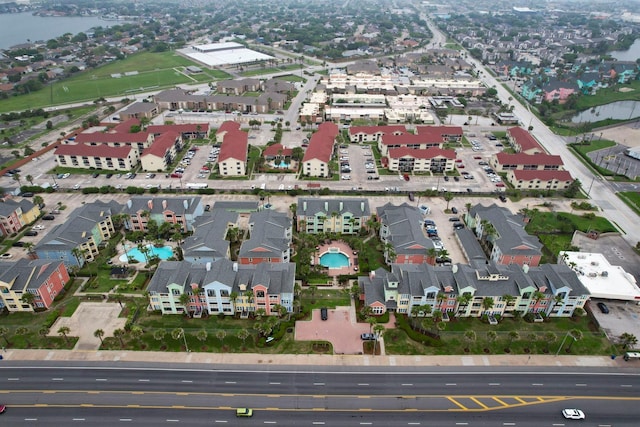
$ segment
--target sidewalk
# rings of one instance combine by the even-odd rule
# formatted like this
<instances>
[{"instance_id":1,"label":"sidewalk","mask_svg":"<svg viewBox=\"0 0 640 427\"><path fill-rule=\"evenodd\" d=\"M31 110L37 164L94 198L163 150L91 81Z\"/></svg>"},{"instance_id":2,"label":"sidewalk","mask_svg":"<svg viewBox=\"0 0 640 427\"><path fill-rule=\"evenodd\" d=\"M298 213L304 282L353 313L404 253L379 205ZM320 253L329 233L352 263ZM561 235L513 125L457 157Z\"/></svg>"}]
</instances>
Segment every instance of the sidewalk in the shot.
<instances>
[{"instance_id":1,"label":"sidewalk","mask_svg":"<svg viewBox=\"0 0 640 427\"><path fill-rule=\"evenodd\" d=\"M170 357L166 352L104 351L43 350L6 350L1 354L6 361L44 361L111 362L185 363L248 365L302 365L325 366L443 366L486 367L490 366L515 367L529 366L536 367L545 366L562 367L621 367L634 367L620 357L614 360L605 356L494 355L490 356L482 355L467 356L463 355L443 356L409 356L317 355L288 355L229 353L171 353Z\"/></svg>"}]
</instances>

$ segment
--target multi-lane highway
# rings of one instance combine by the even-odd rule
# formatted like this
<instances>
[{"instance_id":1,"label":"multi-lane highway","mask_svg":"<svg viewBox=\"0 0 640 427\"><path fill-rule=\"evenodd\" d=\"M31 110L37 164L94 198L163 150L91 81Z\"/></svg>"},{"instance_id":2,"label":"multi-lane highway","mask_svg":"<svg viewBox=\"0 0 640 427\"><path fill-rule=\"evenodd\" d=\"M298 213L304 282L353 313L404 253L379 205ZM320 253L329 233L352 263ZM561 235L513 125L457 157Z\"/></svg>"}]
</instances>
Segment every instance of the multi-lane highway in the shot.
<instances>
[{"instance_id":1,"label":"multi-lane highway","mask_svg":"<svg viewBox=\"0 0 640 427\"><path fill-rule=\"evenodd\" d=\"M213 368L185 365L148 367L120 366L76 366L68 364L56 366L6 364L0 367L0 402L8 406L7 412L0 419L0 424L10 426L84 424L95 426L129 423L136 425L152 425L178 423L189 425L253 425L310 426L317 425L340 426L393 426L408 425L431 426L560 426L573 424L562 418L560 411L568 407L579 407L586 412L588 419L580 425L599 426L634 426L638 424L636 408L640 402L640 373L631 371L596 370L592 368L580 370L545 368L526 369L472 368L443 369L418 367L386 368L361 368L258 366L253 370L245 367ZM235 407L252 407L255 411L253 419L235 419Z\"/></svg>"}]
</instances>

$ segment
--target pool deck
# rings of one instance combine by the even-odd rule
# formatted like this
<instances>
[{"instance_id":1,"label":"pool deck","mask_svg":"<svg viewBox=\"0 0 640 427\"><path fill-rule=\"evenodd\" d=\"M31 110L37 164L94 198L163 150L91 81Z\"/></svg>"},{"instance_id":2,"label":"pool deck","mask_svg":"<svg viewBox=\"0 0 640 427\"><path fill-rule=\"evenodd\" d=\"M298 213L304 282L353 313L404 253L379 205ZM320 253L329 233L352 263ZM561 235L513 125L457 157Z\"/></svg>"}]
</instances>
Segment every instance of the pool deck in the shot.
<instances>
[{"instance_id":1,"label":"pool deck","mask_svg":"<svg viewBox=\"0 0 640 427\"><path fill-rule=\"evenodd\" d=\"M333 268L327 269L329 275L332 276L347 275L356 274L358 270L357 259L357 252L355 251L343 241L331 241L331 243L319 245L314 255L314 265L320 265L320 256L329 251L329 248L337 248L342 253L348 256L349 260L349 267Z\"/></svg>"}]
</instances>

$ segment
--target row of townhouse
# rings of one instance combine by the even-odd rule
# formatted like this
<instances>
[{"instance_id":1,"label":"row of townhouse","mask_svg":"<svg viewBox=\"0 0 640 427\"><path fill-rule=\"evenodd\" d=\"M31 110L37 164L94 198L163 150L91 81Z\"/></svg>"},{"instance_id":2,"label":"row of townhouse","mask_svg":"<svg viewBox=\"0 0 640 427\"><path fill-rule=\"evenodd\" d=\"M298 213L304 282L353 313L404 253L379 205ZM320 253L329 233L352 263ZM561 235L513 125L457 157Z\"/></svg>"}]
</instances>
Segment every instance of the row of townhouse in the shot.
<instances>
[{"instance_id":1,"label":"row of townhouse","mask_svg":"<svg viewBox=\"0 0 640 427\"><path fill-rule=\"evenodd\" d=\"M218 165L219 173L222 177L237 176L244 176L247 172L248 150L249 146L248 141L248 133L241 130L239 123L231 121L224 121L221 125L216 134L217 139L221 144L218 160Z\"/></svg>"},{"instance_id":2,"label":"row of townhouse","mask_svg":"<svg viewBox=\"0 0 640 427\"><path fill-rule=\"evenodd\" d=\"M288 99L288 95L274 92L264 92L257 96L239 96L227 94L207 95L193 94L188 91L179 89L166 90L154 95L154 102L163 110L186 110L190 111L207 110L222 110L227 112L236 111L248 113L258 113L262 114L267 113L272 110L283 109Z\"/></svg>"},{"instance_id":3,"label":"row of townhouse","mask_svg":"<svg viewBox=\"0 0 640 427\"><path fill-rule=\"evenodd\" d=\"M145 197L133 197L128 200L122 210L125 215L124 225L127 230L136 231L147 231L149 221L152 220L158 225L165 223L171 224L181 232L186 233L193 230L193 224L197 218L203 214L204 208L201 197L169 197L165 198Z\"/></svg>"},{"instance_id":4,"label":"row of townhouse","mask_svg":"<svg viewBox=\"0 0 640 427\"><path fill-rule=\"evenodd\" d=\"M384 245L384 257L387 264L395 263L402 264L435 264L436 256L434 242L426 236L422 229L423 216L418 208L405 203L399 206L388 203L377 209L377 219L380 223L379 236Z\"/></svg>"},{"instance_id":5,"label":"row of townhouse","mask_svg":"<svg viewBox=\"0 0 640 427\"><path fill-rule=\"evenodd\" d=\"M368 228L368 222L371 216L368 199L329 199L299 198L296 208L296 225L298 231L310 234L329 233L352 234L357 234L361 228Z\"/></svg>"},{"instance_id":6,"label":"row of townhouse","mask_svg":"<svg viewBox=\"0 0 640 427\"><path fill-rule=\"evenodd\" d=\"M140 126L140 121L134 117L124 122L107 132L87 132L78 134L72 139L66 140L53 151L55 160L58 166L75 168L120 171L128 171L141 164L142 170L150 172L157 172L165 170L175 161L179 153L184 148L184 139L199 138L208 135L209 124L190 124L149 126L146 131L138 132L129 132L133 126Z\"/></svg>"},{"instance_id":7,"label":"row of townhouse","mask_svg":"<svg viewBox=\"0 0 640 427\"><path fill-rule=\"evenodd\" d=\"M239 315L243 318L262 309L266 315L279 315L279 307L284 307L288 313L293 311L295 275L295 263L262 263L255 265L241 265L226 259L220 259L212 263L196 264L186 261L165 261L160 264L147 288L150 301L149 309L159 311L163 314L177 314L188 313L194 317L200 317L204 314L213 315Z\"/></svg>"},{"instance_id":8,"label":"row of townhouse","mask_svg":"<svg viewBox=\"0 0 640 427\"><path fill-rule=\"evenodd\" d=\"M507 130L507 139L517 153L511 154L500 152L493 156L490 161L491 166L498 172L506 172L506 178L513 187L517 189L562 190L568 188L574 180L569 172L564 169L564 165L560 156L549 155L532 135L522 127L512 127Z\"/></svg>"},{"instance_id":9,"label":"row of townhouse","mask_svg":"<svg viewBox=\"0 0 640 427\"><path fill-rule=\"evenodd\" d=\"M372 309L372 313L380 315L390 311L415 316L424 316L437 310L441 311L445 320L452 316L477 317L484 315L512 316L516 314L541 313L551 317L568 317L573 315L576 309L583 308L589 297L589 293L573 271L565 265L546 264L536 267L498 264L489 262L477 265L457 264L446 266L433 266L429 264L393 264L390 271L380 268L365 276L361 276L358 281L364 304Z\"/></svg>"},{"instance_id":10,"label":"row of townhouse","mask_svg":"<svg viewBox=\"0 0 640 427\"><path fill-rule=\"evenodd\" d=\"M426 149L432 147L443 148L445 143L452 143L456 144L462 142L463 132L462 127L456 126L418 126L416 129L416 134L410 133L399 134L397 131L389 134L385 133L380 136L378 140L378 148L382 156L387 156L390 149L397 148Z\"/></svg>"},{"instance_id":11,"label":"row of townhouse","mask_svg":"<svg viewBox=\"0 0 640 427\"><path fill-rule=\"evenodd\" d=\"M49 308L57 295L63 291L64 287L70 279L68 272L63 262L59 260L36 260L20 259L13 262L0 262L0 311L4 308L11 312L31 311ZM25 294L30 294L30 299L24 298Z\"/></svg>"},{"instance_id":12,"label":"row of townhouse","mask_svg":"<svg viewBox=\"0 0 640 427\"><path fill-rule=\"evenodd\" d=\"M0 199L0 236L8 236L19 232L24 226L32 223L38 218L41 212L38 206L27 199L23 198L17 201L12 199Z\"/></svg>"}]
</instances>

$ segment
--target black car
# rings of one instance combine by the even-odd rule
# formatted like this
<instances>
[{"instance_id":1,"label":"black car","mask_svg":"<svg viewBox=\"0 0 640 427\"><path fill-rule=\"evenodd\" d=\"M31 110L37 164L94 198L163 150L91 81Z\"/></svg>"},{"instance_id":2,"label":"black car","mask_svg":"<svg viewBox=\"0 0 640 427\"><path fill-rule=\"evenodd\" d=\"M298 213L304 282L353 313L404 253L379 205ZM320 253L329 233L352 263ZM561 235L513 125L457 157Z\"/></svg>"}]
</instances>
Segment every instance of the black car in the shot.
<instances>
[{"instance_id":1,"label":"black car","mask_svg":"<svg viewBox=\"0 0 640 427\"><path fill-rule=\"evenodd\" d=\"M462 229L464 228L464 224L461 222L457 222L453 224L453 229L456 230Z\"/></svg>"},{"instance_id":2,"label":"black car","mask_svg":"<svg viewBox=\"0 0 640 427\"><path fill-rule=\"evenodd\" d=\"M24 192L19 194L21 195L19 196L24 197L33 197L34 195L34 193L32 192Z\"/></svg>"},{"instance_id":3,"label":"black car","mask_svg":"<svg viewBox=\"0 0 640 427\"><path fill-rule=\"evenodd\" d=\"M207 206L206 204L204 210L208 212L209 210L210 212L211 207L208 203Z\"/></svg>"},{"instance_id":4,"label":"black car","mask_svg":"<svg viewBox=\"0 0 640 427\"><path fill-rule=\"evenodd\" d=\"M451 210L452 213L454 214L458 214L458 211L456 207L452 207Z\"/></svg>"},{"instance_id":5,"label":"black car","mask_svg":"<svg viewBox=\"0 0 640 427\"><path fill-rule=\"evenodd\" d=\"M450 217L449 220L451 222L460 222L460 218L456 217Z\"/></svg>"},{"instance_id":6,"label":"black car","mask_svg":"<svg viewBox=\"0 0 640 427\"><path fill-rule=\"evenodd\" d=\"M447 182L449 181L449 177L445 175L444 177L444 181L448 181Z\"/></svg>"},{"instance_id":7,"label":"black car","mask_svg":"<svg viewBox=\"0 0 640 427\"><path fill-rule=\"evenodd\" d=\"M100 175L99 173L95 173L91 175L93 179L94 178L98 178Z\"/></svg>"},{"instance_id":8,"label":"black car","mask_svg":"<svg viewBox=\"0 0 640 427\"><path fill-rule=\"evenodd\" d=\"M111 173L109 173L105 175L107 179L109 179L114 175Z\"/></svg>"},{"instance_id":9,"label":"black car","mask_svg":"<svg viewBox=\"0 0 640 427\"><path fill-rule=\"evenodd\" d=\"M500 195L499 198L502 202L507 202L507 200L505 196L504 195Z\"/></svg>"},{"instance_id":10,"label":"black car","mask_svg":"<svg viewBox=\"0 0 640 427\"><path fill-rule=\"evenodd\" d=\"M600 310L603 314L609 314L609 310L606 304L602 302L598 302L597 305Z\"/></svg>"},{"instance_id":11,"label":"black car","mask_svg":"<svg viewBox=\"0 0 640 427\"><path fill-rule=\"evenodd\" d=\"M17 241L13 243L12 246L17 247L23 247L25 246L25 242L19 241Z\"/></svg>"},{"instance_id":12,"label":"black car","mask_svg":"<svg viewBox=\"0 0 640 427\"><path fill-rule=\"evenodd\" d=\"M321 320L326 321L328 318L328 309L323 307L320 311L321 313Z\"/></svg>"},{"instance_id":13,"label":"black car","mask_svg":"<svg viewBox=\"0 0 640 427\"><path fill-rule=\"evenodd\" d=\"M34 230L29 230L24 233L25 236L37 236L38 234L38 232Z\"/></svg>"},{"instance_id":14,"label":"black car","mask_svg":"<svg viewBox=\"0 0 640 427\"><path fill-rule=\"evenodd\" d=\"M44 220L50 221L55 220L55 217L52 215L45 215L41 218Z\"/></svg>"},{"instance_id":15,"label":"black car","mask_svg":"<svg viewBox=\"0 0 640 427\"><path fill-rule=\"evenodd\" d=\"M458 176L454 176L454 180L455 182L459 182L459 177Z\"/></svg>"},{"instance_id":16,"label":"black car","mask_svg":"<svg viewBox=\"0 0 640 427\"><path fill-rule=\"evenodd\" d=\"M408 195L408 197L410 201L414 201L415 197L413 192L410 192Z\"/></svg>"}]
</instances>

